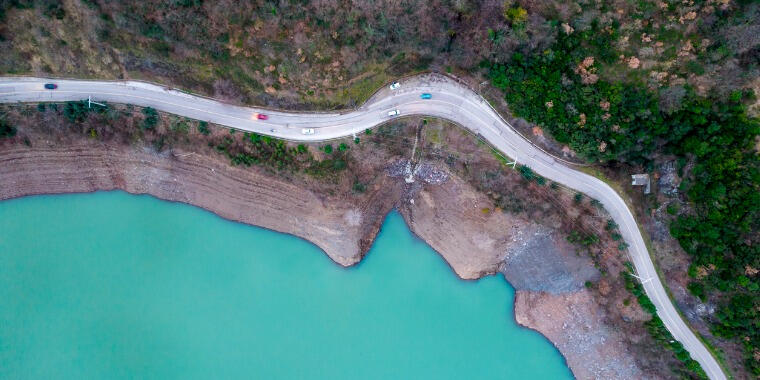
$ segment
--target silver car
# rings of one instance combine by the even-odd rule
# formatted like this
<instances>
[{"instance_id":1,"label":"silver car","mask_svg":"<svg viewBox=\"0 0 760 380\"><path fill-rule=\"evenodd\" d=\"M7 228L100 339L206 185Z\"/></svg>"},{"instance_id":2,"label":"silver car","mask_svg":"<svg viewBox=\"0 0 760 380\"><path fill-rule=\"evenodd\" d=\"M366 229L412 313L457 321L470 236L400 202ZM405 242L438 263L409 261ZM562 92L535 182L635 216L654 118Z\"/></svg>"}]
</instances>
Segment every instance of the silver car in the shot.
<instances>
[{"instance_id":1,"label":"silver car","mask_svg":"<svg viewBox=\"0 0 760 380\"><path fill-rule=\"evenodd\" d=\"M302 133L304 135L313 135L315 133L315 129L311 128L302 128L301 134Z\"/></svg>"}]
</instances>

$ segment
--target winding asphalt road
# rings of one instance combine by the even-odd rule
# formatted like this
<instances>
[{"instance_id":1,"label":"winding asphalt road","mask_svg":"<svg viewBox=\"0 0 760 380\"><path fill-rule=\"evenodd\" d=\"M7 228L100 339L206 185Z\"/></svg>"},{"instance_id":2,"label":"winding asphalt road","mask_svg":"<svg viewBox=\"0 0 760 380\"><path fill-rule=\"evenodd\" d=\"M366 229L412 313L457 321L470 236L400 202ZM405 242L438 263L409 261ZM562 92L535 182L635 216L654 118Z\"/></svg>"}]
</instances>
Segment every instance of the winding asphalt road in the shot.
<instances>
[{"instance_id":1,"label":"winding asphalt road","mask_svg":"<svg viewBox=\"0 0 760 380\"><path fill-rule=\"evenodd\" d=\"M344 112L310 113L288 112L236 106L143 82L124 81L53 80L41 78L14 77L0 78L0 102L53 102L87 99L89 95L94 100L148 106L163 111L226 126L295 141L313 141L333 139L358 134L389 120L388 112L397 109L401 115L426 115L450 120L478 134L508 156L527 166L540 175L583 193L601 202L619 226L623 238L628 243L631 260L647 294L655 305L658 314L668 329L701 365L711 379L726 379L725 375L715 359L687 325L673 306L658 276L634 217L624 201L613 189L601 180L573 169L533 145L517 133L486 101L473 91L451 79L436 74L405 79L398 90L381 89L371 99L358 109ZM50 82L58 83L58 90L45 90L43 85ZM256 120L255 113L263 113L269 116L268 120ZM301 128L315 128L315 134L304 135ZM421 100L420 93L432 93L432 99Z\"/></svg>"}]
</instances>

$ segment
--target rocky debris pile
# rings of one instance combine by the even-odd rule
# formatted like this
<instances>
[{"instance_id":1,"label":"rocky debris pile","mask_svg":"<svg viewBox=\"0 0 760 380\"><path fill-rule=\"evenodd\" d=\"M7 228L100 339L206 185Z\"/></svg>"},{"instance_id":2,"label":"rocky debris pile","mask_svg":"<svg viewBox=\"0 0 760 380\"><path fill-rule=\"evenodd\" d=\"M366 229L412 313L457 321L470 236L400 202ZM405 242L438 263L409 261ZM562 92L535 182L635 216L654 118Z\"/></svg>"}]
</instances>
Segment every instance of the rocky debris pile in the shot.
<instances>
[{"instance_id":1,"label":"rocky debris pile","mask_svg":"<svg viewBox=\"0 0 760 380\"><path fill-rule=\"evenodd\" d=\"M525 290L551 293L556 294L578 291L584 289L586 281L598 281L600 274L588 257L576 255L573 247L563 238L549 229L534 224L530 224L520 228L514 227L510 233L512 242L506 251L500 271L516 290Z\"/></svg>"},{"instance_id":2,"label":"rocky debris pile","mask_svg":"<svg viewBox=\"0 0 760 380\"><path fill-rule=\"evenodd\" d=\"M444 183L448 180L449 176L446 172L432 165L425 163L421 163L416 167L415 172L415 176L425 182L429 184L438 185Z\"/></svg>"},{"instance_id":3,"label":"rocky debris pile","mask_svg":"<svg viewBox=\"0 0 760 380\"><path fill-rule=\"evenodd\" d=\"M657 183L659 188L660 192L668 196L674 196L678 193L678 189L680 182L676 172L677 172L676 168L675 161L669 161L662 165L659 175L660 175Z\"/></svg>"},{"instance_id":4,"label":"rocky debris pile","mask_svg":"<svg viewBox=\"0 0 760 380\"><path fill-rule=\"evenodd\" d=\"M401 177L405 176L406 167L409 162L408 160L397 160L389 165L386 169L388 176L393 177Z\"/></svg>"},{"instance_id":5,"label":"rocky debris pile","mask_svg":"<svg viewBox=\"0 0 760 380\"><path fill-rule=\"evenodd\" d=\"M652 378L645 375L637 365L634 355L628 349L624 333L605 324L606 314L594 300L590 292L583 290L577 292L554 294L543 292L517 291L515 299L515 314L517 322L522 325L539 331L553 342L566 359L576 379L633 379Z\"/></svg>"},{"instance_id":6,"label":"rocky debris pile","mask_svg":"<svg viewBox=\"0 0 760 380\"><path fill-rule=\"evenodd\" d=\"M407 178L418 179L428 184L437 185L443 184L449 179L449 175L446 171L442 170L435 166L424 162L420 163L415 166L408 160L402 159L403 160L398 160L389 165L386 169L388 176L393 177L403 177ZM406 181L410 183L414 181Z\"/></svg>"}]
</instances>

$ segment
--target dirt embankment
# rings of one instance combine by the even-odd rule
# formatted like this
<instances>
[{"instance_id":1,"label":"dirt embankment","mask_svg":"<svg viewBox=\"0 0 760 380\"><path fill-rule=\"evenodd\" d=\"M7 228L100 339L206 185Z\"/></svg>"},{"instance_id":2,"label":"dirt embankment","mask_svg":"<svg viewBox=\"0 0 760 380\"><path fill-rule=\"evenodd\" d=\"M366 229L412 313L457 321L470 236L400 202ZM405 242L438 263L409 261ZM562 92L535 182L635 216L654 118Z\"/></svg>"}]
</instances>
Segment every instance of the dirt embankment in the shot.
<instances>
[{"instance_id":1,"label":"dirt embankment","mask_svg":"<svg viewBox=\"0 0 760 380\"><path fill-rule=\"evenodd\" d=\"M100 144L84 141L70 145L28 148L22 145L4 147L0 155L0 200L28 195L81 192L120 189L131 193L152 195L162 199L187 203L209 210L225 218L290 234L309 240L325 251L335 262L346 266L355 264L369 248L385 216L392 208L400 190L392 181L387 181L350 202L330 200L276 177L233 166L218 157L210 157L194 153L158 154L150 150Z\"/></svg>"}]
</instances>

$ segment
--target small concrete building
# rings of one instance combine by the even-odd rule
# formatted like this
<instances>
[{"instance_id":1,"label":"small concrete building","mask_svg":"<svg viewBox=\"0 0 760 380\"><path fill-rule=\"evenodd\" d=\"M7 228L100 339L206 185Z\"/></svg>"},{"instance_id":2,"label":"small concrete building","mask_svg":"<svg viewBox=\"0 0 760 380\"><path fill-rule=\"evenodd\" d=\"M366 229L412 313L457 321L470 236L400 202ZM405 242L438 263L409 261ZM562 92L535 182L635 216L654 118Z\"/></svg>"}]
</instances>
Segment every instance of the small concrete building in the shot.
<instances>
[{"instance_id":1,"label":"small concrete building","mask_svg":"<svg viewBox=\"0 0 760 380\"><path fill-rule=\"evenodd\" d=\"M632 176L632 185L635 186L645 186L644 194L649 194L650 192L650 179L648 174L635 174L633 175Z\"/></svg>"}]
</instances>

